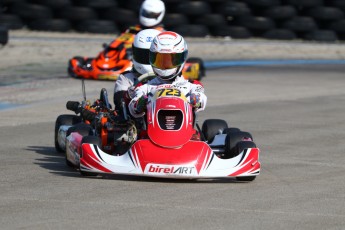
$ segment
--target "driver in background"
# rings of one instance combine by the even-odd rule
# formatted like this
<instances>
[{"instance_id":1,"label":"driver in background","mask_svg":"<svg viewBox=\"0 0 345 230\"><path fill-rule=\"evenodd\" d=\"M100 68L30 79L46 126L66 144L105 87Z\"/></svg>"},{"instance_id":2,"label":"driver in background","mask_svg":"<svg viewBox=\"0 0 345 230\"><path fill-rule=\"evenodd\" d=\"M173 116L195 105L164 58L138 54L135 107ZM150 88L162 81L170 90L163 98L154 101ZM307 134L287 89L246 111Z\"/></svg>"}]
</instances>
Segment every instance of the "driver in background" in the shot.
<instances>
[{"instance_id":1,"label":"driver in background","mask_svg":"<svg viewBox=\"0 0 345 230\"><path fill-rule=\"evenodd\" d=\"M189 98L189 102L197 112L204 110L208 99L204 93L204 87L200 82L192 83L187 80L182 76L181 72L187 59L188 51L187 45L183 37L175 32L165 31L157 35L153 40L150 47L149 56L150 64L156 77L147 83L136 88L135 90L133 99L129 102L129 110L132 116L138 118L144 116L146 108L146 105L149 99L149 95L161 88L165 88L169 87L178 89Z\"/></svg>"},{"instance_id":2,"label":"driver in background","mask_svg":"<svg viewBox=\"0 0 345 230\"><path fill-rule=\"evenodd\" d=\"M162 21L165 15L165 5L163 1L159 0L144 0L141 5L139 13L139 24L134 26L131 26L127 29L126 29L124 33L127 33L136 34L142 30L147 29L155 29L160 31L164 31L163 24L162 26ZM109 47L116 47L118 46L118 42L116 39L110 43Z\"/></svg>"},{"instance_id":3,"label":"driver in background","mask_svg":"<svg viewBox=\"0 0 345 230\"><path fill-rule=\"evenodd\" d=\"M122 101L127 106L133 96L134 91L134 87L138 82L137 78L143 74L148 73L153 73L153 70L149 62L149 52L152 41L154 37L160 33L160 31L155 29L146 29L141 31L135 36L134 41L132 47L133 56L132 58L133 66L131 70L126 71L119 75L119 76L115 83L113 100L115 105L115 109L120 112L120 115L124 115L122 108Z\"/></svg>"}]
</instances>

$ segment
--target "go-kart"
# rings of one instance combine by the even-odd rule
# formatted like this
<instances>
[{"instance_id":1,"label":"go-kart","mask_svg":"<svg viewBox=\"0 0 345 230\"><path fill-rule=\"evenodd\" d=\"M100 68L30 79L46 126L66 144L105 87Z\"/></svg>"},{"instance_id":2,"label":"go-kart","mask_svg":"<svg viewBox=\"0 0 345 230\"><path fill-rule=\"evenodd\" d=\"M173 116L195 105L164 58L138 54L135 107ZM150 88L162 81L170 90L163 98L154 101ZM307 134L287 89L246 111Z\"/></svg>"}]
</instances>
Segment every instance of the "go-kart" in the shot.
<instances>
[{"instance_id":1,"label":"go-kart","mask_svg":"<svg viewBox=\"0 0 345 230\"><path fill-rule=\"evenodd\" d=\"M139 31L139 29L132 29L127 32L121 34L121 35L108 45L103 43L103 50L99 53L97 57L86 57L76 56L69 60L68 65L68 72L69 76L76 78L103 80L116 80L121 73L132 68L132 45L135 36ZM202 59L198 58L189 58L186 63L182 71L183 75L186 79L193 80L201 80L201 78L205 76L205 68Z\"/></svg>"},{"instance_id":2,"label":"go-kart","mask_svg":"<svg viewBox=\"0 0 345 230\"><path fill-rule=\"evenodd\" d=\"M94 128L87 130L82 126L71 126L66 132L65 144L66 148L66 163L78 169L83 176L95 176L99 174L118 174L170 178L235 178L240 181L253 181L260 172L259 150L253 140L252 135L237 128L229 128L226 121L218 119L208 119L204 121L201 130L196 121L195 114L185 95L179 89L171 88L167 87L159 90L151 97L147 106L146 118L139 125L128 117L120 122L116 122L116 116L112 118L111 114L102 112L96 120ZM63 132L64 128L60 126L58 134Z\"/></svg>"}]
</instances>

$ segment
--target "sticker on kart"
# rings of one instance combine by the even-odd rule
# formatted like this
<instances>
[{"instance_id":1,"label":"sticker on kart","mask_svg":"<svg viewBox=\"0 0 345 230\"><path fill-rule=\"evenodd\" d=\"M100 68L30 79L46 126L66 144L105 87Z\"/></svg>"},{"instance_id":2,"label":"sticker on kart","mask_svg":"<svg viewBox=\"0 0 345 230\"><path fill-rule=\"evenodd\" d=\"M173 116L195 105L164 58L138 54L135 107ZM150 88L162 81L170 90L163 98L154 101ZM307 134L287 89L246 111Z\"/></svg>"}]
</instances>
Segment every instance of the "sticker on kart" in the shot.
<instances>
[{"instance_id":1,"label":"sticker on kart","mask_svg":"<svg viewBox=\"0 0 345 230\"><path fill-rule=\"evenodd\" d=\"M197 175L197 171L195 167L196 166L189 166L183 165L185 166L177 165L172 165L152 164L148 164L145 169L144 173L150 175L155 176L177 175L188 175L190 176Z\"/></svg>"}]
</instances>

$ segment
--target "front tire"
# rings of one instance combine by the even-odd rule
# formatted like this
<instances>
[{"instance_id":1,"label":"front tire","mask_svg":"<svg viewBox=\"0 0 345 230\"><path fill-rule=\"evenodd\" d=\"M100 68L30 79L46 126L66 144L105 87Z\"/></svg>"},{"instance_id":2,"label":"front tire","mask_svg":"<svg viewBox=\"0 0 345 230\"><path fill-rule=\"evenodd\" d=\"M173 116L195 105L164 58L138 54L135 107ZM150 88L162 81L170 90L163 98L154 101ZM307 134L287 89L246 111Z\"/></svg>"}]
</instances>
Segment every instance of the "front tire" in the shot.
<instances>
[{"instance_id":1,"label":"front tire","mask_svg":"<svg viewBox=\"0 0 345 230\"><path fill-rule=\"evenodd\" d=\"M227 159L232 158L236 156L243 151L244 148L250 148L252 147L247 147L247 143L253 143L255 147L256 147L254 142L253 142L253 138L251 134L247 132L244 132L241 131L237 132L232 132L228 133L225 139L225 149L224 158Z\"/></svg>"},{"instance_id":2,"label":"front tire","mask_svg":"<svg viewBox=\"0 0 345 230\"><path fill-rule=\"evenodd\" d=\"M225 120L217 119L209 119L205 120L202 126L202 133L203 133L205 138L208 143L212 142L215 136L216 135L223 132L224 130L228 128L227 122Z\"/></svg>"}]
</instances>

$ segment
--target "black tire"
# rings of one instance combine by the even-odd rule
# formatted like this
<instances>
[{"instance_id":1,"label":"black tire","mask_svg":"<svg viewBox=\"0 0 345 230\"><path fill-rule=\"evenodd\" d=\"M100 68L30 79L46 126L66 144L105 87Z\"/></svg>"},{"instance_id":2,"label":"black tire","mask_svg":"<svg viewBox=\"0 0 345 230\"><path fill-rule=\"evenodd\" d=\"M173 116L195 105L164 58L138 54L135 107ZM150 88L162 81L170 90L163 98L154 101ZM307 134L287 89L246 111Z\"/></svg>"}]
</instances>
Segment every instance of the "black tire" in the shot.
<instances>
[{"instance_id":1,"label":"black tire","mask_svg":"<svg viewBox=\"0 0 345 230\"><path fill-rule=\"evenodd\" d=\"M284 23L283 24L283 28L291 30L295 32L308 32L317 29L317 25L314 20L314 19L310 17L297 16L288 20Z\"/></svg>"},{"instance_id":2,"label":"black tire","mask_svg":"<svg viewBox=\"0 0 345 230\"><path fill-rule=\"evenodd\" d=\"M222 134L227 134L235 132L239 132L242 131L238 128L230 127L231 128L227 128L223 130Z\"/></svg>"},{"instance_id":3,"label":"black tire","mask_svg":"<svg viewBox=\"0 0 345 230\"><path fill-rule=\"evenodd\" d=\"M183 25L174 27L173 30L174 31L180 34L185 37L204 37L210 34L208 27L203 25L197 25L190 24L186 25Z\"/></svg>"},{"instance_id":4,"label":"black tire","mask_svg":"<svg viewBox=\"0 0 345 230\"><path fill-rule=\"evenodd\" d=\"M18 3L22 3L26 1L27 0L2 0L1 3L1 4L5 5L4 6L13 4Z\"/></svg>"},{"instance_id":5,"label":"black tire","mask_svg":"<svg viewBox=\"0 0 345 230\"><path fill-rule=\"evenodd\" d=\"M256 178L256 176L245 176L243 177L236 177L237 182L238 181L245 182L250 182L255 180Z\"/></svg>"},{"instance_id":6,"label":"black tire","mask_svg":"<svg viewBox=\"0 0 345 230\"><path fill-rule=\"evenodd\" d=\"M334 42L338 40L338 36L337 35L334 31L330 30L316 30L306 34L304 37L307 40L323 42Z\"/></svg>"},{"instance_id":7,"label":"black tire","mask_svg":"<svg viewBox=\"0 0 345 230\"><path fill-rule=\"evenodd\" d=\"M343 0L332 0L331 5L332 3L332 6L339 8L345 11L345 1Z\"/></svg>"},{"instance_id":8,"label":"black tire","mask_svg":"<svg viewBox=\"0 0 345 230\"><path fill-rule=\"evenodd\" d=\"M341 19L343 20L339 20L332 23L331 24L329 28L332 30L333 30L338 33L345 33L345 19Z\"/></svg>"},{"instance_id":9,"label":"black tire","mask_svg":"<svg viewBox=\"0 0 345 230\"><path fill-rule=\"evenodd\" d=\"M242 26L214 26L216 27L211 27L210 30L214 36L230 37L236 39L246 39L252 37L252 33L246 28Z\"/></svg>"},{"instance_id":10,"label":"black tire","mask_svg":"<svg viewBox=\"0 0 345 230\"><path fill-rule=\"evenodd\" d=\"M281 1L279 0L245 0L246 3L251 6L254 7L264 8L272 6L277 6L281 4Z\"/></svg>"},{"instance_id":11,"label":"black tire","mask_svg":"<svg viewBox=\"0 0 345 230\"><path fill-rule=\"evenodd\" d=\"M71 25L69 21L65 19L36 19L38 20L31 21L28 25L29 28L33 30L44 31L45 31L66 32L72 29Z\"/></svg>"},{"instance_id":12,"label":"black tire","mask_svg":"<svg viewBox=\"0 0 345 230\"><path fill-rule=\"evenodd\" d=\"M83 123L79 123L77 124L76 124L69 128L66 133L66 136L68 136L73 132L77 132L84 137L86 136L93 135L93 130L91 126L87 124Z\"/></svg>"},{"instance_id":13,"label":"black tire","mask_svg":"<svg viewBox=\"0 0 345 230\"><path fill-rule=\"evenodd\" d=\"M125 7L123 8L129 9L134 12L137 13L139 13L140 8L143 1L144 0L126 0L126 2L123 6Z\"/></svg>"},{"instance_id":14,"label":"black tire","mask_svg":"<svg viewBox=\"0 0 345 230\"><path fill-rule=\"evenodd\" d=\"M292 40L297 38L296 34L292 31L287 29L273 29L268 31L263 34L263 37L267 39L282 40Z\"/></svg>"},{"instance_id":15,"label":"black tire","mask_svg":"<svg viewBox=\"0 0 345 230\"><path fill-rule=\"evenodd\" d=\"M57 152L61 152L61 153L65 152L65 149L62 149L59 144L58 141L57 137L60 126L64 125L68 125L72 126L73 125L81 122L81 117L74 115L67 114L63 114L63 115L58 116L55 123L55 129L54 138L55 148Z\"/></svg>"},{"instance_id":16,"label":"black tire","mask_svg":"<svg viewBox=\"0 0 345 230\"><path fill-rule=\"evenodd\" d=\"M51 9L49 7L41 5L35 4L21 3L17 3L19 4L15 4L10 8L12 13L19 15L21 18L28 19L37 19L41 18L48 19L53 17L53 13Z\"/></svg>"},{"instance_id":17,"label":"black tire","mask_svg":"<svg viewBox=\"0 0 345 230\"><path fill-rule=\"evenodd\" d=\"M101 146L101 139L99 137L90 135L86 135L88 136L84 136L82 139L82 143L81 141L82 145L84 143L94 144L98 146Z\"/></svg>"},{"instance_id":18,"label":"black tire","mask_svg":"<svg viewBox=\"0 0 345 230\"><path fill-rule=\"evenodd\" d=\"M1 14L0 17L0 24L1 26L5 26L10 30L22 29L24 26L22 19L17 15L13 14Z\"/></svg>"},{"instance_id":19,"label":"black tire","mask_svg":"<svg viewBox=\"0 0 345 230\"><path fill-rule=\"evenodd\" d=\"M187 15L194 15L192 16L198 15L202 15L207 14L211 12L211 8L209 4L207 2L201 1L195 1L187 2L187 1L178 4L175 12L178 12Z\"/></svg>"},{"instance_id":20,"label":"black tire","mask_svg":"<svg viewBox=\"0 0 345 230\"><path fill-rule=\"evenodd\" d=\"M169 28L170 27L183 25L185 24L189 24L189 20L188 17L183 14L174 13L170 13L165 15L163 20L162 23L163 23L165 27Z\"/></svg>"},{"instance_id":21,"label":"black tire","mask_svg":"<svg viewBox=\"0 0 345 230\"><path fill-rule=\"evenodd\" d=\"M92 19L96 19L97 17L95 10L91 8L86 7L68 6L63 8L62 8L58 11L58 15L60 18L67 19L72 21L76 21Z\"/></svg>"},{"instance_id":22,"label":"black tire","mask_svg":"<svg viewBox=\"0 0 345 230\"><path fill-rule=\"evenodd\" d=\"M249 29L249 30L262 31L266 31L275 28L275 23L272 19L265 17L247 16L242 16L244 17L240 17L238 21L238 24Z\"/></svg>"},{"instance_id":23,"label":"black tire","mask_svg":"<svg viewBox=\"0 0 345 230\"><path fill-rule=\"evenodd\" d=\"M275 20L279 20L288 19L293 17L297 15L297 9L292 6L277 6L269 8L265 11L264 12L264 16L268 17Z\"/></svg>"},{"instance_id":24,"label":"black tire","mask_svg":"<svg viewBox=\"0 0 345 230\"><path fill-rule=\"evenodd\" d=\"M117 25L120 31L124 31L129 28L129 27L137 24L139 20L138 19L138 14L131 10L127 9L120 8L116 7L111 7L107 9L101 14L102 19L103 18L109 20L113 20Z\"/></svg>"},{"instance_id":25,"label":"black tire","mask_svg":"<svg viewBox=\"0 0 345 230\"><path fill-rule=\"evenodd\" d=\"M231 132L227 134L225 141L225 149L224 158L227 159L232 158L236 156L240 153L237 144L243 141L244 140L253 141L253 138L251 134L247 132L239 131L241 132Z\"/></svg>"},{"instance_id":26,"label":"black tire","mask_svg":"<svg viewBox=\"0 0 345 230\"><path fill-rule=\"evenodd\" d=\"M1 26L0 24L0 44L4 45L7 44L8 40L8 28L4 26Z\"/></svg>"},{"instance_id":27,"label":"black tire","mask_svg":"<svg viewBox=\"0 0 345 230\"><path fill-rule=\"evenodd\" d=\"M207 142L212 142L216 134L222 133L228 126L226 121L221 119L208 119L206 120L205 120L202 126L202 132Z\"/></svg>"},{"instance_id":28,"label":"black tire","mask_svg":"<svg viewBox=\"0 0 345 230\"><path fill-rule=\"evenodd\" d=\"M192 21L194 22L192 23L204 25L207 26L217 26L226 25L227 23L226 18L224 15L220 14L207 14L200 17L196 17L196 19Z\"/></svg>"},{"instance_id":29,"label":"black tire","mask_svg":"<svg viewBox=\"0 0 345 230\"><path fill-rule=\"evenodd\" d=\"M94 33L105 34L113 33L114 34L119 34L120 32L118 28L114 22L109 20L94 20L90 19L92 20L85 20L80 22L76 24L75 28L77 31L84 32Z\"/></svg>"},{"instance_id":30,"label":"black tire","mask_svg":"<svg viewBox=\"0 0 345 230\"><path fill-rule=\"evenodd\" d=\"M312 7L319 6L323 5L323 0L286 0L286 4L289 5L293 5L299 7Z\"/></svg>"},{"instance_id":31,"label":"black tire","mask_svg":"<svg viewBox=\"0 0 345 230\"><path fill-rule=\"evenodd\" d=\"M206 76L204 63L202 59L201 58L191 57L187 59L187 62L190 63L198 63L199 65L199 78L196 80L200 80L205 76Z\"/></svg>"},{"instance_id":32,"label":"black tire","mask_svg":"<svg viewBox=\"0 0 345 230\"><path fill-rule=\"evenodd\" d=\"M68 6L71 6L72 4L71 0L30 0L30 2L42 5L48 6L48 7L53 9L57 9Z\"/></svg>"},{"instance_id":33,"label":"black tire","mask_svg":"<svg viewBox=\"0 0 345 230\"><path fill-rule=\"evenodd\" d=\"M105 9L111 7L116 7L117 5L117 1L111 0L96 0L98 1L92 0L74 0L73 2L78 6L89 7L97 9Z\"/></svg>"},{"instance_id":34,"label":"black tire","mask_svg":"<svg viewBox=\"0 0 345 230\"><path fill-rule=\"evenodd\" d=\"M306 13L310 16L317 20L324 21L332 21L339 20L344 18L344 13L341 9L333 7L316 7L311 9Z\"/></svg>"},{"instance_id":35,"label":"black tire","mask_svg":"<svg viewBox=\"0 0 345 230\"><path fill-rule=\"evenodd\" d=\"M81 142L82 144L85 143L94 144L98 146L101 146L101 141L99 137L93 136L84 136ZM97 173L87 172L79 170L81 175L84 176L95 176L99 175Z\"/></svg>"},{"instance_id":36,"label":"black tire","mask_svg":"<svg viewBox=\"0 0 345 230\"><path fill-rule=\"evenodd\" d=\"M250 15L251 13L251 11L247 4L243 2L232 2L228 1L230 2L225 2L217 7L216 7L215 11L216 13L220 13L226 16L236 17L246 15Z\"/></svg>"}]
</instances>

